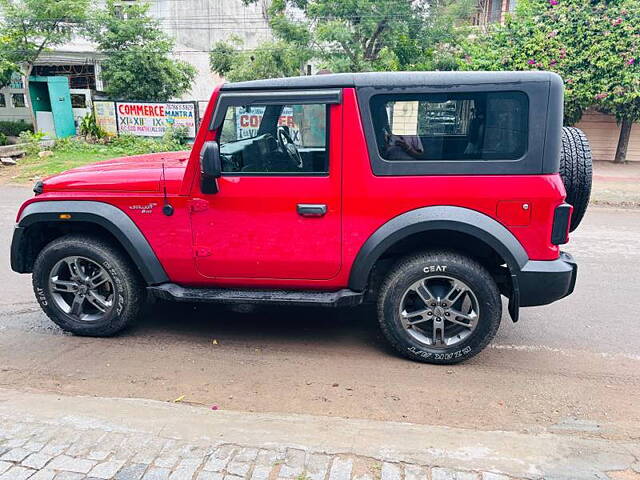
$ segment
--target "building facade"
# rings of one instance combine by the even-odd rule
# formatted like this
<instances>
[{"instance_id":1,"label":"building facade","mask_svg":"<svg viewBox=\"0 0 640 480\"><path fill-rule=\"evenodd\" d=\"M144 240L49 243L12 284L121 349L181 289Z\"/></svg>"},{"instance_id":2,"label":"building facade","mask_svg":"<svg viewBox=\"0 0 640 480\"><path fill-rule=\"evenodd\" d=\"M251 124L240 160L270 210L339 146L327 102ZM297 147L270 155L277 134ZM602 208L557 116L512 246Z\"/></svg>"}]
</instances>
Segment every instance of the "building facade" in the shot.
<instances>
[{"instance_id":1,"label":"building facade","mask_svg":"<svg viewBox=\"0 0 640 480\"><path fill-rule=\"evenodd\" d=\"M477 6L477 11L472 20L474 24L482 27L495 22L503 22L505 18L505 15L514 11L516 4L516 0L479 0Z\"/></svg>"},{"instance_id":2,"label":"building facade","mask_svg":"<svg viewBox=\"0 0 640 480\"><path fill-rule=\"evenodd\" d=\"M31 77L44 77L63 76L68 78L74 117L80 119L90 111L93 92L102 90L99 58L92 43L82 38L77 38L53 51L43 53L34 66ZM5 120L15 121L19 120L30 121L23 79L16 73L10 85L0 90L0 121Z\"/></svg>"},{"instance_id":3,"label":"building facade","mask_svg":"<svg viewBox=\"0 0 640 480\"><path fill-rule=\"evenodd\" d=\"M187 61L197 69L197 75L191 89L181 99L198 101L201 110L206 105L213 88L222 79L209 70L209 52L212 45L221 40L227 40L233 35L239 39L243 48L252 49L272 36L266 18L267 0L261 0L246 7L241 0L150 0L149 14L157 20L162 30L175 39L174 57ZM33 77L64 76L68 78L74 115L77 123L92 107L92 98L103 90L99 57L94 44L82 38L76 38L67 44L41 55L34 68ZM0 90L0 120L30 120L22 79L17 75L9 86Z\"/></svg>"},{"instance_id":4,"label":"building facade","mask_svg":"<svg viewBox=\"0 0 640 480\"><path fill-rule=\"evenodd\" d=\"M174 51L176 56L194 66L199 71L190 91L183 98L207 103L214 85L223 80L209 70L209 51L217 41L227 41L234 36L240 40L240 48L251 49L272 38L270 29L266 18L267 0L262 0L246 6L241 0L151 0L150 14L158 20L163 30L174 38L176 42Z\"/></svg>"}]
</instances>

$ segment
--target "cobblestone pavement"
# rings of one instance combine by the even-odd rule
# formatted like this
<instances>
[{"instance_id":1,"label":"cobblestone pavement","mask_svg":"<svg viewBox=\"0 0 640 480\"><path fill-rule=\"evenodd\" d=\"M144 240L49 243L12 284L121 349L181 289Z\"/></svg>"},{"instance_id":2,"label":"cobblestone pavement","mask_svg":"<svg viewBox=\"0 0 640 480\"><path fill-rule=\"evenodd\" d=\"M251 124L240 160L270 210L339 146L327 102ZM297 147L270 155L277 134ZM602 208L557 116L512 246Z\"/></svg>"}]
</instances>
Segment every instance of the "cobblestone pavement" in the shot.
<instances>
[{"instance_id":1,"label":"cobblestone pavement","mask_svg":"<svg viewBox=\"0 0 640 480\"><path fill-rule=\"evenodd\" d=\"M342 418L221 411L147 400L64 396L13 391L0 389L0 480L85 480L90 479L151 480L424 480L593 479L640 480L640 444L637 440L621 442L544 433L533 434L499 431L492 432Z\"/></svg>"},{"instance_id":2,"label":"cobblestone pavement","mask_svg":"<svg viewBox=\"0 0 640 480\"><path fill-rule=\"evenodd\" d=\"M74 480L97 479L136 480L271 480L279 479L304 480L506 480L511 477L494 473L434 468L413 464L380 461L370 458L348 455L331 455L295 448L264 449L228 444L213 446L186 442L175 439L137 433L127 434L106 431L99 427L84 429L71 428L30 422L6 420L0 429L0 480Z\"/></svg>"}]
</instances>

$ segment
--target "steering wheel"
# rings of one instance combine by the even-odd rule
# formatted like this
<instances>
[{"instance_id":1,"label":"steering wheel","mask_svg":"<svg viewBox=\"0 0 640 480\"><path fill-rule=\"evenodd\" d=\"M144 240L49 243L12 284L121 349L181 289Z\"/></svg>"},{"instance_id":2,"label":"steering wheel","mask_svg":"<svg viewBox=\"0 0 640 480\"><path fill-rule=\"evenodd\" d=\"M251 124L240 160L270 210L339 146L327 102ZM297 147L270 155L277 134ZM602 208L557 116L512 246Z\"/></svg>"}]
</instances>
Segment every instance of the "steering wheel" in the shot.
<instances>
[{"instance_id":1,"label":"steering wheel","mask_svg":"<svg viewBox=\"0 0 640 480\"><path fill-rule=\"evenodd\" d=\"M277 135L277 141L280 148L282 150L286 153L291 161L299 168L303 168L303 161L301 156L298 150L286 129L281 127L282 128L278 128Z\"/></svg>"}]
</instances>

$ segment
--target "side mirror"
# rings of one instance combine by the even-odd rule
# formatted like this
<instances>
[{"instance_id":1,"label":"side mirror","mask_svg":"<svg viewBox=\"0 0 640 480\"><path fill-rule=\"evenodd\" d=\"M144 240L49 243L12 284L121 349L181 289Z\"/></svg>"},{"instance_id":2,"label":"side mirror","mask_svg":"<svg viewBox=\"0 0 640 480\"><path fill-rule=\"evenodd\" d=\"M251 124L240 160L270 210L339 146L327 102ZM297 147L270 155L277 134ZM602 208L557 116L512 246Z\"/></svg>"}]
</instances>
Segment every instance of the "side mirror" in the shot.
<instances>
[{"instance_id":1,"label":"side mirror","mask_svg":"<svg viewBox=\"0 0 640 480\"><path fill-rule=\"evenodd\" d=\"M221 159L218 142L214 141L207 141L204 144L200 153L201 179L201 192L207 194L214 194L218 192L217 178L221 177L222 171Z\"/></svg>"}]
</instances>

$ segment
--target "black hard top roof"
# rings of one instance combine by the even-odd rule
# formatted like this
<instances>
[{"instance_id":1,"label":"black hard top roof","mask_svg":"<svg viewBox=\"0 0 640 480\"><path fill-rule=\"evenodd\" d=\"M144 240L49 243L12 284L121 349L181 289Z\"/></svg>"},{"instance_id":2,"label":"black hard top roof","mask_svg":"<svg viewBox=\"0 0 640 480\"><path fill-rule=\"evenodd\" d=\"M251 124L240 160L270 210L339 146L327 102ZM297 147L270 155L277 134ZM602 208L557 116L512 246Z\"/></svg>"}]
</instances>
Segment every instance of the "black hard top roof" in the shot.
<instances>
[{"instance_id":1,"label":"black hard top roof","mask_svg":"<svg viewBox=\"0 0 640 480\"><path fill-rule=\"evenodd\" d=\"M275 89L306 89L311 88L362 87L412 87L432 85L457 85L487 83L498 83L561 82L560 77L554 73L541 71L519 71L497 72L456 71L452 72L376 72L328 74L257 80L224 84L222 89L227 91Z\"/></svg>"}]
</instances>

